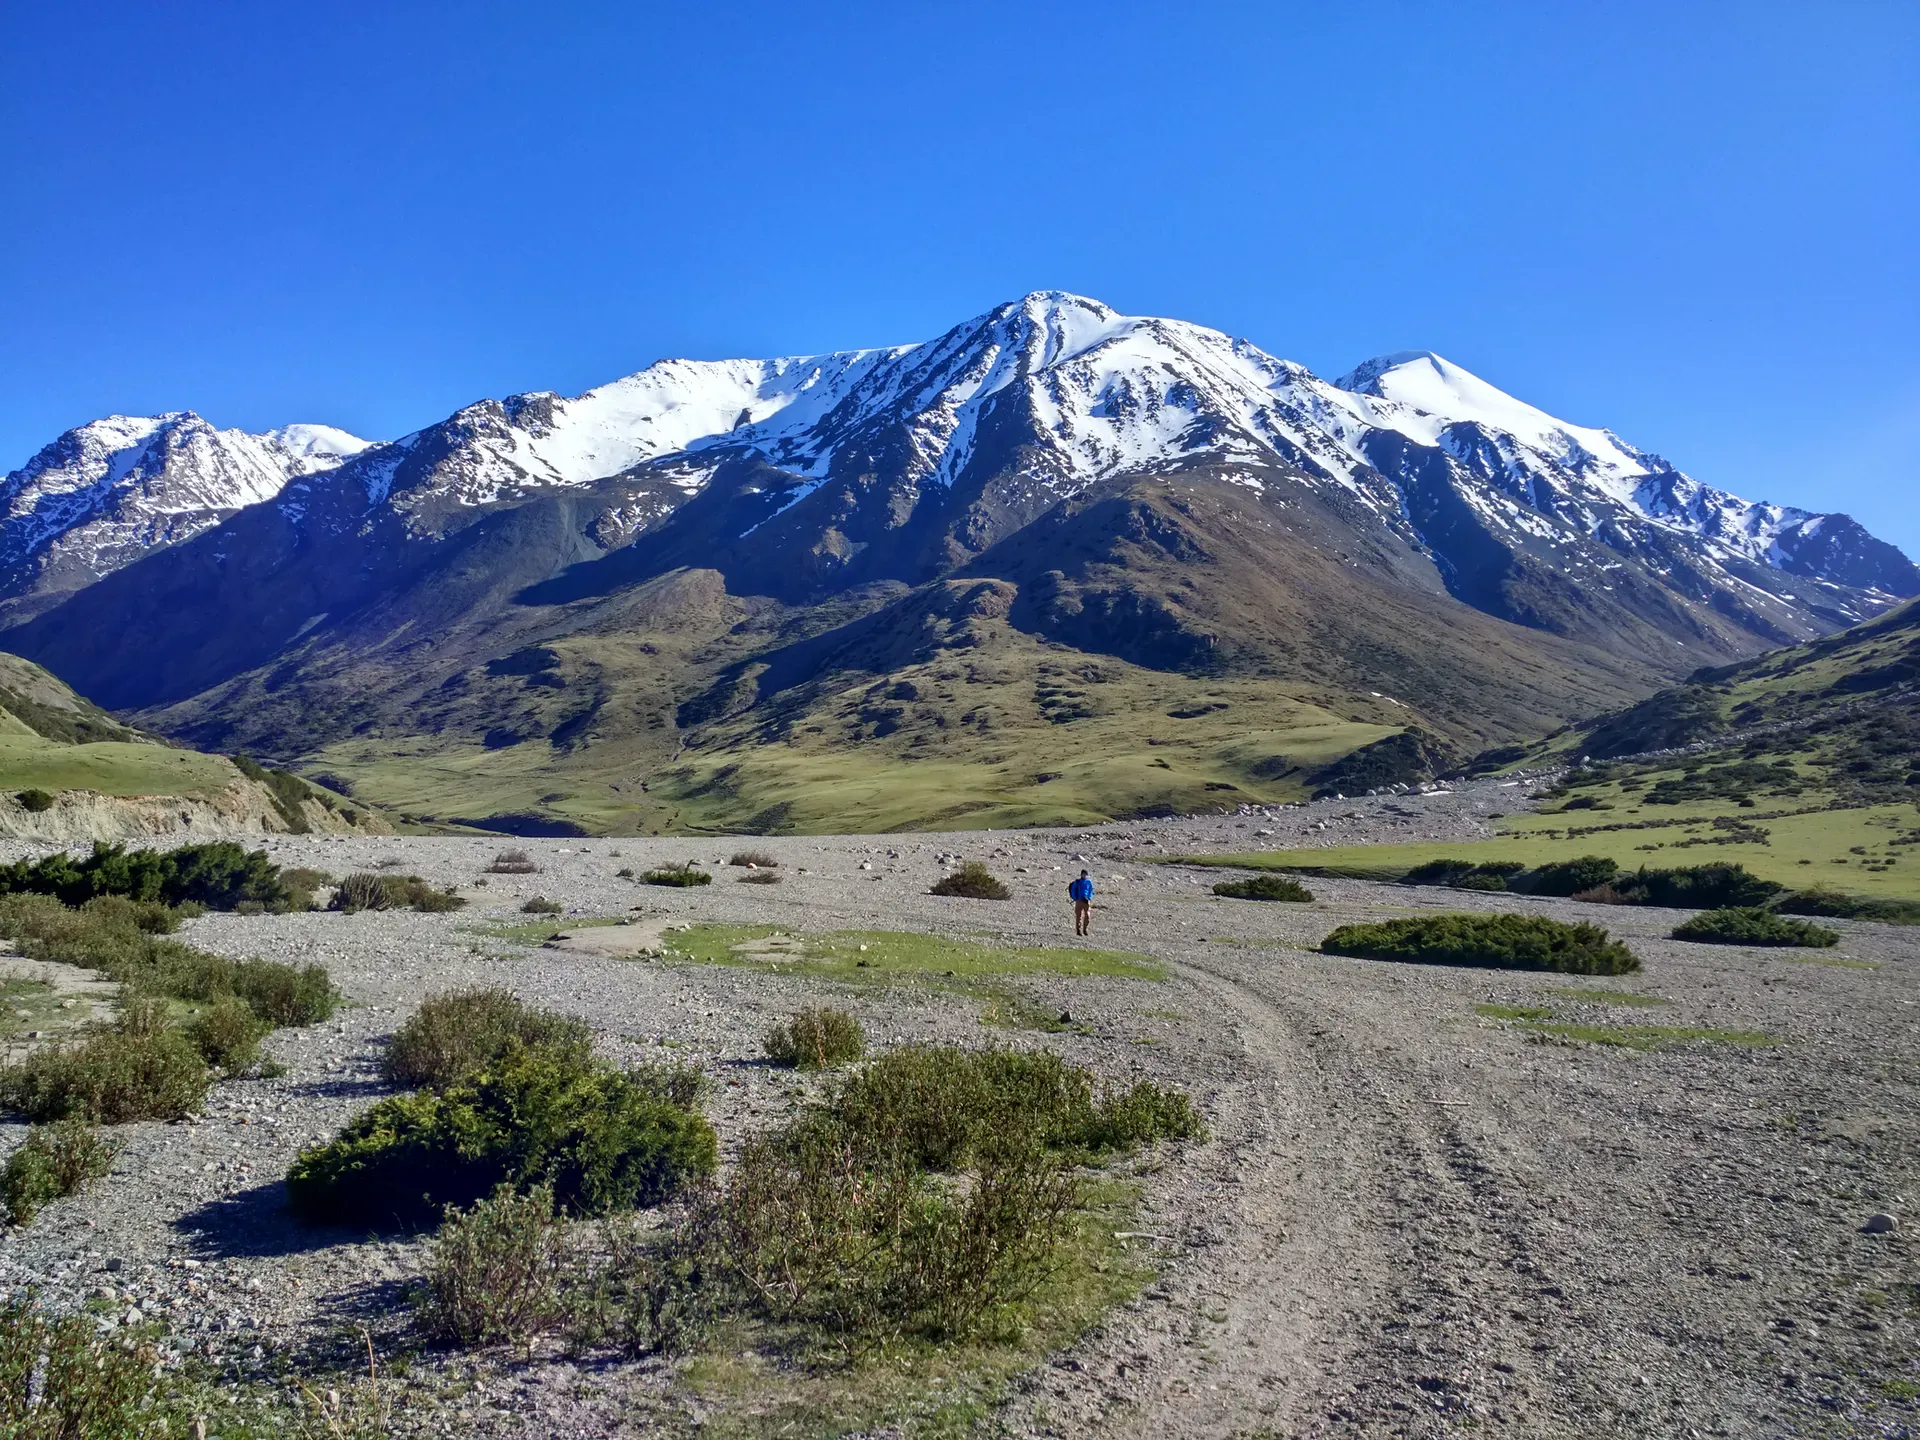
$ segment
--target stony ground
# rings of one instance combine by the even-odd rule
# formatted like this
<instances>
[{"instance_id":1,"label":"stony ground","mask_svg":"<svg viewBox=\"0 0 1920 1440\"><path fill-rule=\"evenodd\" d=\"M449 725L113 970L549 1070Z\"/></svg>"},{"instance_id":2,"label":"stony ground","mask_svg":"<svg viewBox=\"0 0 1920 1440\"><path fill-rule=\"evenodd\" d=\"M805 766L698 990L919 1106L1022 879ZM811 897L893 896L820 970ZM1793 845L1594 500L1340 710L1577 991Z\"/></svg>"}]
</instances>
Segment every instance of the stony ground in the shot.
<instances>
[{"instance_id":1,"label":"stony ground","mask_svg":"<svg viewBox=\"0 0 1920 1440\"><path fill-rule=\"evenodd\" d=\"M1167 981L1034 979L1024 988L1079 1022L1070 1034L1014 1034L1118 1078L1138 1074L1187 1086L1205 1111L1213 1137L1144 1177L1161 1278L1092 1333L1018 1381L992 1423L1009 1434L1156 1436L1430 1436L1461 1430L1519 1436L1910 1436L1920 1424L1920 1270L1913 1239L1920 1217L1920 932L1844 922L1837 951L1762 951L1671 942L1676 913L1317 880L1312 906L1220 901L1206 889L1218 875L1140 863L1158 852L1475 836L1525 791L1486 784L1435 797L1324 803L1258 815L1047 832L770 840L784 883L663 891L615 875L662 861L722 862L736 846L716 841L523 841L541 873L479 878L500 844L468 839L283 839L278 856L342 873L388 860L475 898L462 913L202 917L188 938L223 952L326 963L352 1002L331 1024L272 1037L283 1077L221 1086L198 1121L127 1127L116 1172L94 1192L0 1237L0 1285L166 1321L180 1344L248 1367L364 1320L393 1334L419 1247L298 1228L284 1215L279 1180L295 1153L379 1096L380 1041L428 991L491 982L592 1021L612 1056L677 1049L717 1082L709 1109L725 1140L790 1113L789 1078L758 1063L766 1024L822 996L820 982L739 969L675 966L513 945L481 932L538 892L585 916L632 912L651 922L770 921L802 930L889 928L1073 944L1063 889L1084 854L1101 890L1093 943L1157 956ZM1341 922L1438 908L1513 909L1605 923L1644 959L1645 973L1617 981L1428 969L1320 956L1309 948ZM673 1377L663 1362L606 1369L504 1357L427 1359L463 1390L436 1423L446 1434L636 1434ZM905 989L837 994L880 1040L1006 1041L967 999ZM1554 1035L1475 1011L1484 1004L1540 1007L1571 1024L1668 1026L1767 1037L1773 1044L1702 1040L1645 1052ZM1015 891L1003 904L928 897L925 889L954 854L987 861ZM1666 1000L1638 1009L1556 992L1586 987ZM1877 1211L1903 1220L1892 1234L1862 1233Z\"/></svg>"}]
</instances>

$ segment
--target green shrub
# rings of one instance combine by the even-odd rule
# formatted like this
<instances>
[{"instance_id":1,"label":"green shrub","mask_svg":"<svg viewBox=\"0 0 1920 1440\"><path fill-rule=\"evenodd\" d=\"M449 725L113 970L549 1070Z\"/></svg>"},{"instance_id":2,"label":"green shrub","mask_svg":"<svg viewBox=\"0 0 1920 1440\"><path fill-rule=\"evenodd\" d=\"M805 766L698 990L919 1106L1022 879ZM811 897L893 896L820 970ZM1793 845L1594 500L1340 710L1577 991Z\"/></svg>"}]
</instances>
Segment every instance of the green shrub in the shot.
<instances>
[{"instance_id":1,"label":"green shrub","mask_svg":"<svg viewBox=\"0 0 1920 1440\"><path fill-rule=\"evenodd\" d=\"M77 860L63 853L0 867L0 894L27 893L51 895L73 907L99 896L118 896L173 905L191 901L211 909L231 910L244 901L273 908L288 899L277 868L264 850L249 852L233 841L220 841L163 851L146 850L127 851L123 845L95 842L90 856Z\"/></svg>"},{"instance_id":2,"label":"green shrub","mask_svg":"<svg viewBox=\"0 0 1920 1440\"><path fill-rule=\"evenodd\" d=\"M1488 891L1503 891L1509 888L1509 880L1527 868L1522 863L1506 861L1475 862L1455 859L1439 859L1414 868L1402 878L1402 883L1420 886L1433 886Z\"/></svg>"},{"instance_id":3,"label":"green shrub","mask_svg":"<svg viewBox=\"0 0 1920 1440\"><path fill-rule=\"evenodd\" d=\"M1831 887L1815 886L1779 897L1769 907L1779 913L1857 919L1896 924L1920 924L1920 904L1910 901L1875 899L1847 894Z\"/></svg>"},{"instance_id":4,"label":"green shrub","mask_svg":"<svg viewBox=\"0 0 1920 1440\"><path fill-rule=\"evenodd\" d=\"M730 857L728 865L738 867L755 867L765 869L776 868L779 862L767 852L756 850L737 852Z\"/></svg>"},{"instance_id":5,"label":"green shrub","mask_svg":"<svg viewBox=\"0 0 1920 1440\"><path fill-rule=\"evenodd\" d=\"M642 878L646 884L671 887L690 887L703 886L711 883L712 878L710 874L698 868L691 861L679 866L664 866L647 871Z\"/></svg>"},{"instance_id":6,"label":"green shrub","mask_svg":"<svg viewBox=\"0 0 1920 1440\"><path fill-rule=\"evenodd\" d=\"M553 1189L542 1183L521 1194L506 1184L468 1210L450 1208L426 1262L418 1304L424 1327L431 1336L463 1345L526 1340L552 1327L564 1313L562 1285L569 1253L556 1213Z\"/></svg>"},{"instance_id":7,"label":"green shrub","mask_svg":"<svg viewBox=\"0 0 1920 1440\"><path fill-rule=\"evenodd\" d=\"M1620 870L1618 863L1605 856L1586 856L1567 861L1551 862L1536 868L1527 875L1524 884L1514 886L1529 893L1544 896L1567 897L1613 883Z\"/></svg>"},{"instance_id":8,"label":"green shrub","mask_svg":"<svg viewBox=\"0 0 1920 1440\"><path fill-rule=\"evenodd\" d=\"M289 964L251 959L226 962L231 967L223 981L230 992L245 1001L261 1019L275 1026L307 1026L330 1017L341 999L324 967L313 963L300 968Z\"/></svg>"},{"instance_id":9,"label":"green shrub","mask_svg":"<svg viewBox=\"0 0 1920 1440\"><path fill-rule=\"evenodd\" d=\"M783 1128L750 1139L722 1185L703 1194L665 1247L649 1256L623 1259L613 1279L626 1296L629 1333L659 1349L682 1344L713 1318L737 1312L818 1326L870 1342L910 1333L945 1339L976 1333L995 1310L1023 1294L1051 1268L1081 1197L1072 1167L1082 1158L1163 1137L1201 1133L1187 1098L1143 1082L1128 1089L1096 1088L1093 1077L1053 1055L911 1047L892 1052L839 1083L824 1102ZM939 1172L964 1172L965 1183L943 1181Z\"/></svg>"},{"instance_id":10,"label":"green shrub","mask_svg":"<svg viewBox=\"0 0 1920 1440\"><path fill-rule=\"evenodd\" d=\"M0 1304L0 1435L9 1440L131 1440L155 1434L153 1406L160 1382L157 1376L159 1355L148 1345L99 1335L91 1318L79 1314L51 1318L27 1300L15 1299Z\"/></svg>"},{"instance_id":11,"label":"green shrub","mask_svg":"<svg viewBox=\"0 0 1920 1440\"><path fill-rule=\"evenodd\" d=\"M246 1001L231 996L217 1000L185 1027L185 1034L207 1062L232 1075L252 1069L260 1060L260 1042L273 1026L258 1017Z\"/></svg>"},{"instance_id":12,"label":"green shrub","mask_svg":"<svg viewBox=\"0 0 1920 1440\"><path fill-rule=\"evenodd\" d=\"M332 1143L303 1152L288 1177L289 1199L297 1213L312 1221L369 1227L431 1225L447 1205L471 1205L505 1183L523 1191L540 1184L552 1185L556 1201L576 1213L593 1214L658 1203L715 1168L715 1133L702 1117L659 1097L648 1077L633 1078L568 1049L517 1047L468 1085L381 1101L347 1125Z\"/></svg>"},{"instance_id":13,"label":"green shrub","mask_svg":"<svg viewBox=\"0 0 1920 1440\"><path fill-rule=\"evenodd\" d=\"M0 1170L0 1201L13 1225L29 1224L40 1207L51 1200L73 1196L110 1171L120 1146L83 1120L71 1119L48 1125L36 1125Z\"/></svg>"},{"instance_id":14,"label":"green shrub","mask_svg":"<svg viewBox=\"0 0 1920 1440\"><path fill-rule=\"evenodd\" d=\"M563 913L565 907L559 902L540 896L534 896L524 902L520 908L521 913L548 915Z\"/></svg>"},{"instance_id":15,"label":"green shrub","mask_svg":"<svg viewBox=\"0 0 1920 1440\"><path fill-rule=\"evenodd\" d=\"M200 1109L210 1082L209 1071L196 1046L179 1031L167 1027L162 1002L133 1001L115 1027L72 1044L35 1051L19 1063L0 1069L0 1106L37 1123L79 1118L96 1123L114 1124L140 1120L181 1118Z\"/></svg>"},{"instance_id":16,"label":"green shrub","mask_svg":"<svg viewBox=\"0 0 1920 1440\"><path fill-rule=\"evenodd\" d=\"M531 1008L502 987L430 994L392 1037L382 1066L387 1079L396 1085L442 1090L466 1082L504 1057L514 1047L556 1046L591 1053L592 1030L585 1022L551 1011Z\"/></svg>"},{"instance_id":17,"label":"green shrub","mask_svg":"<svg viewBox=\"0 0 1920 1440\"><path fill-rule=\"evenodd\" d=\"M30 813L42 813L52 808L55 802L54 795L42 789L29 788L18 792L16 798L23 809Z\"/></svg>"},{"instance_id":18,"label":"green shrub","mask_svg":"<svg viewBox=\"0 0 1920 1440\"><path fill-rule=\"evenodd\" d=\"M1711 909L1760 906L1786 888L1780 884L1754 876L1738 864L1717 862L1703 865L1665 869L1643 868L1631 876L1617 875L1612 880L1613 888L1632 903L1675 908Z\"/></svg>"},{"instance_id":19,"label":"green shrub","mask_svg":"<svg viewBox=\"0 0 1920 1440\"><path fill-rule=\"evenodd\" d=\"M1838 933L1802 920L1786 918L1766 909L1751 907L1730 907L1704 911L1674 929L1673 938L1685 941L1756 946L1828 948L1838 944Z\"/></svg>"},{"instance_id":20,"label":"green shrub","mask_svg":"<svg viewBox=\"0 0 1920 1440\"><path fill-rule=\"evenodd\" d=\"M1460 966L1546 971L1576 974L1615 975L1637 971L1641 964L1622 943L1611 940L1604 929L1587 923L1570 924L1545 918L1502 914L1448 914L1341 926L1322 940L1323 953L1374 959Z\"/></svg>"},{"instance_id":21,"label":"green shrub","mask_svg":"<svg viewBox=\"0 0 1920 1440\"><path fill-rule=\"evenodd\" d=\"M1006 885L992 874L982 862L969 861L934 884L928 892L934 895L977 899L1006 900L1011 896Z\"/></svg>"},{"instance_id":22,"label":"green shrub","mask_svg":"<svg viewBox=\"0 0 1920 1440\"><path fill-rule=\"evenodd\" d=\"M1254 900L1305 903L1314 900L1313 894L1297 880L1277 875L1260 875L1241 880L1216 883L1211 889L1214 894L1222 897Z\"/></svg>"},{"instance_id":23,"label":"green shrub","mask_svg":"<svg viewBox=\"0 0 1920 1440\"><path fill-rule=\"evenodd\" d=\"M843 1010L822 1007L803 1009L789 1021L772 1027L765 1040L765 1051L769 1059L778 1065L810 1070L833 1068L859 1059L866 1049L864 1033L856 1017Z\"/></svg>"},{"instance_id":24,"label":"green shrub","mask_svg":"<svg viewBox=\"0 0 1920 1440\"><path fill-rule=\"evenodd\" d=\"M346 876L341 880L330 903L330 909L346 913L407 908L429 913L440 913L461 908L467 902L450 891L437 891L418 876L381 875L370 872L357 872Z\"/></svg>"}]
</instances>

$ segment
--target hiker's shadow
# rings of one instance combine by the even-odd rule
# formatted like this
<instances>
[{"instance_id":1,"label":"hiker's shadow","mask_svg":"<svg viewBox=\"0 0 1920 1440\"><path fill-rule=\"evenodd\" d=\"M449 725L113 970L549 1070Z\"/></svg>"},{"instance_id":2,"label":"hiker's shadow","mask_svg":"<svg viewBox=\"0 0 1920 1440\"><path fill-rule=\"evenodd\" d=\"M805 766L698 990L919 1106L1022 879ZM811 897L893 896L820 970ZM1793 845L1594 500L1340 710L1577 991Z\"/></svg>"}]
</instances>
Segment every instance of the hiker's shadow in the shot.
<instances>
[{"instance_id":1,"label":"hiker's shadow","mask_svg":"<svg viewBox=\"0 0 1920 1440\"><path fill-rule=\"evenodd\" d=\"M309 1224L297 1219L288 1207L286 1183L277 1180L211 1199L172 1222L196 1250L216 1258L260 1257L298 1254L321 1250L366 1239L366 1232L340 1227Z\"/></svg>"}]
</instances>

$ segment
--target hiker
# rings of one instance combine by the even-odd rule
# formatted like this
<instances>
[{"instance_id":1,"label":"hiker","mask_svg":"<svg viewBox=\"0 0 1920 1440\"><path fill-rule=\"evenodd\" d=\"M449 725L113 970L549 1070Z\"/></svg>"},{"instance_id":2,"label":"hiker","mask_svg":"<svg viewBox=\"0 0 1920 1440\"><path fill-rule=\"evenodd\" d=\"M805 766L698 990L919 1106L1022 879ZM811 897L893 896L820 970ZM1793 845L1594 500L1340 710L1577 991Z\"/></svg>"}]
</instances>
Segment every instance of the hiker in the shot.
<instances>
[{"instance_id":1,"label":"hiker","mask_svg":"<svg viewBox=\"0 0 1920 1440\"><path fill-rule=\"evenodd\" d=\"M1070 883L1068 893L1073 905L1076 937L1090 935L1091 904L1094 893L1094 886L1087 870L1083 869L1078 878Z\"/></svg>"}]
</instances>

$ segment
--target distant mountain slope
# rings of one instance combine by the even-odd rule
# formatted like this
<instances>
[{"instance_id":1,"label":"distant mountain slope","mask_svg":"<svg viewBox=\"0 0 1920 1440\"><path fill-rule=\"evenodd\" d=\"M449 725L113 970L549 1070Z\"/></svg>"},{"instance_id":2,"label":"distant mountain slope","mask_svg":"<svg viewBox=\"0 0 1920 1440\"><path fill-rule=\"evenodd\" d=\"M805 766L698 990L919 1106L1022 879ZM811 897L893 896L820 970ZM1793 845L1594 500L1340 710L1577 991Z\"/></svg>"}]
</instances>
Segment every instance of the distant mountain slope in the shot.
<instances>
[{"instance_id":1,"label":"distant mountain slope","mask_svg":"<svg viewBox=\"0 0 1920 1440\"><path fill-rule=\"evenodd\" d=\"M1703 743L1739 744L1751 757L1793 755L1820 768L1830 792L1859 801L1920 800L1920 603L1912 603L1838 635L1772 652L1741 663L1696 671L1688 680L1576 730L1553 743L1555 753L1586 755L1596 760Z\"/></svg>"},{"instance_id":2,"label":"distant mountain slope","mask_svg":"<svg viewBox=\"0 0 1920 1440\"><path fill-rule=\"evenodd\" d=\"M427 429L289 479L267 498L141 559L104 551L91 581L4 629L5 642L163 733L326 763L406 788L422 813L470 814L461 786L514 813L589 816L593 824L685 822L652 791L701 786L707 757L727 753L740 799L693 806L717 824L746 813L754 768L843 724L845 697L931 662L951 633L1167 676L1202 705L1207 687L1242 680L1356 726L1418 725L1470 747L1547 728L1688 672L1853 624L1920 590L1920 571L1849 520L1739 502L1604 432L1556 421L1431 354L1387 356L1332 384L1229 336L1184 322L1123 316L1082 297L1040 291L918 345L769 361L667 361L576 398L532 394L476 404ZM911 764L908 740L954 748L959 719L923 702L857 743ZM1082 720L1050 705L1019 763L1052 774ZM1220 787L1291 772L1220 738L1203 762ZM398 753L446 760L432 785L385 764ZM995 611L963 626L936 617L975 592ZM1000 751L974 725L955 759L983 765ZM1037 654L1006 669L1038 694ZM1191 706L1141 678L1165 709Z\"/></svg>"}]
</instances>

